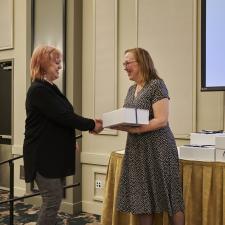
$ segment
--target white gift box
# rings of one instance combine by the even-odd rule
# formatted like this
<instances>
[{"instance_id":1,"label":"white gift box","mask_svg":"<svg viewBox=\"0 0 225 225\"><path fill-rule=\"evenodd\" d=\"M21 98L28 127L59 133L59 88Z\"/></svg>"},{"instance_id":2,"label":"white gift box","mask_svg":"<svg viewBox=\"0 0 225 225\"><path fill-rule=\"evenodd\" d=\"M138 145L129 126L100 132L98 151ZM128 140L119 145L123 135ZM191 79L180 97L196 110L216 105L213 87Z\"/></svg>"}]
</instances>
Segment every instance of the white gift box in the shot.
<instances>
[{"instance_id":1,"label":"white gift box","mask_svg":"<svg viewBox=\"0 0 225 225\"><path fill-rule=\"evenodd\" d=\"M216 153L215 147L200 147L184 146L180 146L179 149L179 157L180 159L196 161L208 161L210 162L215 161L215 157Z\"/></svg>"},{"instance_id":2,"label":"white gift box","mask_svg":"<svg viewBox=\"0 0 225 225\"><path fill-rule=\"evenodd\" d=\"M217 149L222 149L223 150L224 149L225 151L225 136L217 136L215 139L215 144Z\"/></svg>"},{"instance_id":3,"label":"white gift box","mask_svg":"<svg viewBox=\"0 0 225 225\"><path fill-rule=\"evenodd\" d=\"M108 127L109 128L118 125L124 125L137 126L143 124L148 124L149 122L149 110L140 109L130 108L122 108L109 112L103 113L102 120L103 118L103 126L104 128Z\"/></svg>"},{"instance_id":4,"label":"white gift box","mask_svg":"<svg viewBox=\"0 0 225 225\"><path fill-rule=\"evenodd\" d=\"M206 134L204 133L191 133L190 138L190 144L193 145L215 145L215 141L216 137L219 137L224 136L225 138L225 133Z\"/></svg>"},{"instance_id":5,"label":"white gift box","mask_svg":"<svg viewBox=\"0 0 225 225\"><path fill-rule=\"evenodd\" d=\"M225 136L223 137L219 136L221 137L216 137L216 161L221 162L225 162Z\"/></svg>"},{"instance_id":6,"label":"white gift box","mask_svg":"<svg viewBox=\"0 0 225 225\"><path fill-rule=\"evenodd\" d=\"M216 152L215 161L220 162L225 162L225 149L216 149Z\"/></svg>"}]
</instances>

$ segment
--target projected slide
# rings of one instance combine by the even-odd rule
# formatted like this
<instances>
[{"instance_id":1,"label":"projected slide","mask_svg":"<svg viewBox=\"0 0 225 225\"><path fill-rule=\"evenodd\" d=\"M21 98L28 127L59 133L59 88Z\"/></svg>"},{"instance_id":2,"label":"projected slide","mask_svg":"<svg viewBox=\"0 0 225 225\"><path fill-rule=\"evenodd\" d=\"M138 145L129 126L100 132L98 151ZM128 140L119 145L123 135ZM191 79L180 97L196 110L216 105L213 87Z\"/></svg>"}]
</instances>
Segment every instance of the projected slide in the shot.
<instances>
[{"instance_id":1,"label":"projected slide","mask_svg":"<svg viewBox=\"0 0 225 225\"><path fill-rule=\"evenodd\" d=\"M225 0L206 0L206 28L206 48L205 50L206 54L205 61L205 84L206 88L209 87L224 87L225 90Z\"/></svg>"}]
</instances>

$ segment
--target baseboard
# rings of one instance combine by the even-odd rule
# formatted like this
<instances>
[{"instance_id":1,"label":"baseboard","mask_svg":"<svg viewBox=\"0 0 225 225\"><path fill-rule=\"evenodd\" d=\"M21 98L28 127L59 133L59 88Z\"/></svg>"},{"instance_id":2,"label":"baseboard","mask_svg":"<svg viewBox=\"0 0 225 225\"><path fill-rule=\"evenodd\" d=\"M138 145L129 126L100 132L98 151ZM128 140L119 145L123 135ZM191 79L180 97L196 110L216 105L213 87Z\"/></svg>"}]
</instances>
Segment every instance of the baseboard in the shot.
<instances>
[{"instance_id":1,"label":"baseboard","mask_svg":"<svg viewBox=\"0 0 225 225\"><path fill-rule=\"evenodd\" d=\"M16 197L20 197L25 195L25 189L16 187L14 187L14 196ZM10 188L6 187L0 186L0 190L10 191Z\"/></svg>"},{"instance_id":2,"label":"baseboard","mask_svg":"<svg viewBox=\"0 0 225 225\"><path fill-rule=\"evenodd\" d=\"M109 161L110 155L111 154L100 154L85 152L81 152L81 163L97 165L102 165L107 166Z\"/></svg>"},{"instance_id":3,"label":"baseboard","mask_svg":"<svg viewBox=\"0 0 225 225\"><path fill-rule=\"evenodd\" d=\"M60 209L61 211L74 215L78 215L82 210L82 202L71 203L67 202L62 202Z\"/></svg>"},{"instance_id":4,"label":"baseboard","mask_svg":"<svg viewBox=\"0 0 225 225\"><path fill-rule=\"evenodd\" d=\"M74 215L75 215L79 214L82 210L82 202L73 203L62 201L61 208L60 206L60 211ZM25 202L29 204L36 205L34 206L40 207L42 203L42 200L40 196L36 196L34 197L25 199Z\"/></svg>"},{"instance_id":5,"label":"baseboard","mask_svg":"<svg viewBox=\"0 0 225 225\"><path fill-rule=\"evenodd\" d=\"M13 145L12 148L12 154L18 155L22 155L23 153L23 146L21 145Z\"/></svg>"},{"instance_id":6,"label":"baseboard","mask_svg":"<svg viewBox=\"0 0 225 225\"><path fill-rule=\"evenodd\" d=\"M82 212L85 212L94 214L98 215L102 215L102 209L103 203L99 202L98 202L82 201Z\"/></svg>"},{"instance_id":7,"label":"baseboard","mask_svg":"<svg viewBox=\"0 0 225 225\"><path fill-rule=\"evenodd\" d=\"M0 186L0 190L9 191L9 188L7 187Z\"/></svg>"},{"instance_id":8,"label":"baseboard","mask_svg":"<svg viewBox=\"0 0 225 225\"><path fill-rule=\"evenodd\" d=\"M26 192L27 191L23 188L17 187L14 186L14 196L21 197L19 196L24 196Z\"/></svg>"},{"instance_id":9,"label":"baseboard","mask_svg":"<svg viewBox=\"0 0 225 225\"><path fill-rule=\"evenodd\" d=\"M25 195L25 189L16 187L14 187L14 196L16 197L20 197ZM10 188L6 187L0 186L0 190L10 191Z\"/></svg>"}]
</instances>

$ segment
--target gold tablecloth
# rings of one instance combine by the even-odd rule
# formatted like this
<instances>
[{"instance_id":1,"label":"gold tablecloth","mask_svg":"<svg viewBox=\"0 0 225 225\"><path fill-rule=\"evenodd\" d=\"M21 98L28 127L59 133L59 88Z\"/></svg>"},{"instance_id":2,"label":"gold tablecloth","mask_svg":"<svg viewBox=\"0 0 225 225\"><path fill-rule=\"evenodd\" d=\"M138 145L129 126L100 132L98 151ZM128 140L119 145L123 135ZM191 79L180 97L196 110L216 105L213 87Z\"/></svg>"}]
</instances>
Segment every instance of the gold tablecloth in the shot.
<instances>
[{"instance_id":1,"label":"gold tablecloth","mask_svg":"<svg viewBox=\"0 0 225 225\"><path fill-rule=\"evenodd\" d=\"M225 163L215 162L204 162L180 160L181 177L183 186L183 192L185 204L185 225L225 225ZM136 216L119 212L116 209L116 200L118 185L120 177L123 157L123 154L119 154L113 151L110 158L106 180L102 215L101 220L101 225L138 225L138 221ZM169 225L167 213L156 215L155 221L155 225Z\"/></svg>"}]
</instances>

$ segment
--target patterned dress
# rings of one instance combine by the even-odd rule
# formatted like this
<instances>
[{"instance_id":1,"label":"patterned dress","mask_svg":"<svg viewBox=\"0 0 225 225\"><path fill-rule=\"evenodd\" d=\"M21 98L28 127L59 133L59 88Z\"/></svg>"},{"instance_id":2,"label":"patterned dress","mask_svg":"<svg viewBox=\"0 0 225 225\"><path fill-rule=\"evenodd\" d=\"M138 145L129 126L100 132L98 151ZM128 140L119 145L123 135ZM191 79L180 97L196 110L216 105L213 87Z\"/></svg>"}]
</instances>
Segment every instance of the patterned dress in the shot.
<instances>
[{"instance_id":1,"label":"patterned dress","mask_svg":"<svg viewBox=\"0 0 225 225\"><path fill-rule=\"evenodd\" d=\"M174 137L168 125L166 127L153 131L140 134L128 134L120 181L117 198L117 210L124 212L129 212L133 214L146 214L159 213L166 211L171 215L179 211L184 211L184 204L182 194L182 189L180 184L179 163L177 149ZM153 112L152 104L164 98L169 98L167 89L163 81L159 79L156 79L145 85L135 98L135 93L136 85L131 86L128 91L124 106L128 108L135 108L148 109L150 113L150 120L154 117Z\"/></svg>"}]
</instances>

